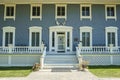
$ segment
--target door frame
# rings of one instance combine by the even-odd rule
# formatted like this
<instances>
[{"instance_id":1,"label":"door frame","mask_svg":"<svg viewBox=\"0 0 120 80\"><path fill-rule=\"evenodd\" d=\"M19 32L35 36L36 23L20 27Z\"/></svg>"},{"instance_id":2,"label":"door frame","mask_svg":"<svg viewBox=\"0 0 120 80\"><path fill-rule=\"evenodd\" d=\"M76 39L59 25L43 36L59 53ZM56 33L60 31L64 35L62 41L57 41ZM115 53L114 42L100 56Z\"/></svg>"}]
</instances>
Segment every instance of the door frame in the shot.
<instances>
[{"instance_id":1,"label":"door frame","mask_svg":"<svg viewBox=\"0 0 120 80\"><path fill-rule=\"evenodd\" d=\"M73 27L69 26L53 26L49 27L49 51L52 52L57 52L57 33L62 32L66 33L64 34L65 36L65 44L66 42L65 47L65 52L69 52L73 50L73 44L72 39L73 41L72 36L72 31ZM69 46L67 46L67 37L69 31L69 38L70 42L69 40ZM54 35L54 41L53 38L53 33ZM53 45L54 42L54 47Z\"/></svg>"}]
</instances>

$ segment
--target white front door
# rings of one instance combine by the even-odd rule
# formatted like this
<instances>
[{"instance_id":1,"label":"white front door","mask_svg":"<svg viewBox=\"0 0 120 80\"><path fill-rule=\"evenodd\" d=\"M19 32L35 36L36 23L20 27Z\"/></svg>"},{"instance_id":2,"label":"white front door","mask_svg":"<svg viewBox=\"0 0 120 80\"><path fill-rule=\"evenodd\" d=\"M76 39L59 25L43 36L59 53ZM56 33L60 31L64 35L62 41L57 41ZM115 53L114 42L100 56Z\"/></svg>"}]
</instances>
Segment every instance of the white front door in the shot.
<instances>
[{"instance_id":1,"label":"white front door","mask_svg":"<svg viewBox=\"0 0 120 80\"><path fill-rule=\"evenodd\" d=\"M57 47L57 51L65 51L65 34L58 34L57 37L57 44L58 42Z\"/></svg>"}]
</instances>

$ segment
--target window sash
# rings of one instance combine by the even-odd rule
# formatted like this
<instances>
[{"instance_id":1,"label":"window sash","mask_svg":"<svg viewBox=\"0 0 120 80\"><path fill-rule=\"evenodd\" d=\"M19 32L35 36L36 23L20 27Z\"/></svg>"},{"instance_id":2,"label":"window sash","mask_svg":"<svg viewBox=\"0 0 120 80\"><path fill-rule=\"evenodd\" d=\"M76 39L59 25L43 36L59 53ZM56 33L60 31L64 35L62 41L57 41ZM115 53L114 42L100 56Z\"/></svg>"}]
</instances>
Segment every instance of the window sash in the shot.
<instances>
[{"instance_id":1,"label":"window sash","mask_svg":"<svg viewBox=\"0 0 120 80\"><path fill-rule=\"evenodd\" d=\"M115 11L114 7L107 7L107 16L115 16Z\"/></svg>"},{"instance_id":2,"label":"window sash","mask_svg":"<svg viewBox=\"0 0 120 80\"><path fill-rule=\"evenodd\" d=\"M90 7L82 7L82 16L90 16Z\"/></svg>"},{"instance_id":3,"label":"window sash","mask_svg":"<svg viewBox=\"0 0 120 80\"><path fill-rule=\"evenodd\" d=\"M32 9L32 16L40 16L40 7L38 6L33 6Z\"/></svg>"},{"instance_id":4,"label":"window sash","mask_svg":"<svg viewBox=\"0 0 120 80\"><path fill-rule=\"evenodd\" d=\"M14 16L14 7L10 6L12 7L8 6L6 8L6 16Z\"/></svg>"},{"instance_id":5,"label":"window sash","mask_svg":"<svg viewBox=\"0 0 120 80\"><path fill-rule=\"evenodd\" d=\"M82 32L82 46L90 46L90 32Z\"/></svg>"},{"instance_id":6,"label":"window sash","mask_svg":"<svg viewBox=\"0 0 120 80\"><path fill-rule=\"evenodd\" d=\"M57 9L57 16L65 16L65 7L63 6L58 6Z\"/></svg>"},{"instance_id":7,"label":"window sash","mask_svg":"<svg viewBox=\"0 0 120 80\"><path fill-rule=\"evenodd\" d=\"M115 32L108 32L108 46L110 46L110 44L114 44L112 45L115 46Z\"/></svg>"},{"instance_id":8,"label":"window sash","mask_svg":"<svg viewBox=\"0 0 120 80\"><path fill-rule=\"evenodd\" d=\"M32 32L32 46L39 46L40 40L40 33L38 32Z\"/></svg>"},{"instance_id":9,"label":"window sash","mask_svg":"<svg viewBox=\"0 0 120 80\"><path fill-rule=\"evenodd\" d=\"M6 32L5 35L5 46L8 46L8 44L13 44L13 32Z\"/></svg>"}]
</instances>

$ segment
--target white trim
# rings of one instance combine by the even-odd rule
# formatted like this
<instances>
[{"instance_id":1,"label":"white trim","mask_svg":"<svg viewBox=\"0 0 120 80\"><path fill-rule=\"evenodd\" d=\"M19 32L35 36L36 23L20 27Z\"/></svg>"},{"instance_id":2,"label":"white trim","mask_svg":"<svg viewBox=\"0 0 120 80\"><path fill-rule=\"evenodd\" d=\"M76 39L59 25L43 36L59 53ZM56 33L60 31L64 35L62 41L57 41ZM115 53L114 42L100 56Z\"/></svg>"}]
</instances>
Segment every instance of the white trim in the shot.
<instances>
[{"instance_id":1,"label":"white trim","mask_svg":"<svg viewBox=\"0 0 120 80\"><path fill-rule=\"evenodd\" d=\"M9 27L5 27L1 28L3 29L3 39L2 46L5 47L5 33L8 32L13 32L13 37L12 41L13 39L13 44L11 45L15 46L15 27L7 26Z\"/></svg>"},{"instance_id":2,"label":"white trim","mask_svg":"<svg viewBox=\"0 0 120 80\"><path fill-rule=\"evenodd\" d=\"M42 4L31 4L31 8L30 15L30 20L34 19L38 19L42 20ZM40 16L32 16L32 10L33 12L32 7L40 7Z\"/></svg>"},{"instance_id":3,"label":"white trim","mask_svg":"<svg viewBox=\"0 0 120 80\"><path fill-rule=\"evenodd\" d=\"M66 37L68 36L66 36L66 33L69 32L70 33L69 36L70 36L70 46L68 48L67 45L66 45L67 43L65 42L65 49L66 49L65 51L67 51L67 49L70 49L70 51L72 51L72 29L74 28L70 26L51 26L51 27L49 27L49 51L52 51L54 49L54 51L57 51L57 32L65 32L65 39L67 39ZM55 33L55 46L54 47L52 47L52 32L54 32ZM66 41L66 40L65 41Z\"/></svg>"},{"instance_id":4,"label":"white trim","mask_svg":"<svg viewBox=\"0 0 120 80\"><path fill-rule=\"evenodd\" d=\"M4 13L4 20L8 19L12 19L15 20L16 12L16 5L14 4L5 4ZM9 7L13 7L14 9L14 16L7 16L6 13L6 8Z\"/></svg>"},{"instance_id":5,"label":"white trim","mask_svg":"<svg viewBox=\"0 0 120 80\"><path fill-rule=\"evenodd\" d=\"M67 17L67 4L56 4L55 13L55 18L56 20L60 18L64 18L66 21ZM65 16L57 16L57 7L65 7Z\"/></svg>"},{"instance_id":6,"label":"white trim","mask_svg":"<svg viewBox=\"0 0 120 80\"><path fill-rule=\"evenodd\" d=\"M92 45L92 29L94 28L87 26L82 26L84 27L80 27L80 41L82 41L82 33L85 32L89 32L90 34L90 46L93 46ZM89 47L89 46L85 46L88 47Z\"/></svg>"},{"instance_id":7,"label":"white trim","mask_svg":"<svg viewBox=\"0 0 120 80\"><path fill-rule=\"evenodd\" d=\"M115 22L117 20L116 9L116 5L105 5L105 15L106 21L109 19L115 19ZM107 7L113 7L114 9L114 16L107 16Z\"/></svg>"},{"instance_id":8,"label":"white trim","mask_svg":"<svg viewBox=\"0 0 120 80\"><path fill-rule=\"evenodd\" d=\"M31 35L32 37L32 32L39 32L41 34L39 35L40 37L39 41L40 39L39 43L39 47L41 45L42 41L42 27L34 26L33 26L29 28L29 44L30 48L32 44L31 43L32 39Z\"/></svg>"},{"instance_id":9,"label":"white trim","mask_svg":"<svg viewBox=\"0 0 120 80\"><path fill-rule=\"evenodd\" d=\"M92 20L92 5L90 4L80 4L80 20L84 19L88 19ZM90 15L88 16L83 16L82 13L82 7L89 7L90 13L89 11Z\"/></svg>"},{"instance_id":10,"label":"white trim","mask_svg":"<svg viewBox=\"0 0 120 80\"><path fill-rule=\"evenodd\" d=\"M105 36L106 42L106 46L108 46L108 36L107 38L108 34L106 33L110 32L114 32L115 34L115 46L118 46L118 28L117 27L109 26L111 27L106 27L105 30Z\"/></svg>"}]
</instances>

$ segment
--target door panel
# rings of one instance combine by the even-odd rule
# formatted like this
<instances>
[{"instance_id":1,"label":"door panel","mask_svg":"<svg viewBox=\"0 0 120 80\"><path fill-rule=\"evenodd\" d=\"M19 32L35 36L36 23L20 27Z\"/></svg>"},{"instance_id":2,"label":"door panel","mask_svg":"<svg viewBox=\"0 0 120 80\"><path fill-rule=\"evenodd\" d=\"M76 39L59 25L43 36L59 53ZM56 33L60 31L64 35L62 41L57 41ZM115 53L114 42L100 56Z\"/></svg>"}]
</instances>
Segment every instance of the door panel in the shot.
<instances>
[{"instance_id":1,"label":"door panel","mask_svg":"<svg viewBox=\"0 0 120 80\"><path fill-rule=\"evenodd\" d=\"M58 35L58 51L65 51L65 36L63 35Z\"/></svg>"}]
</instances>

